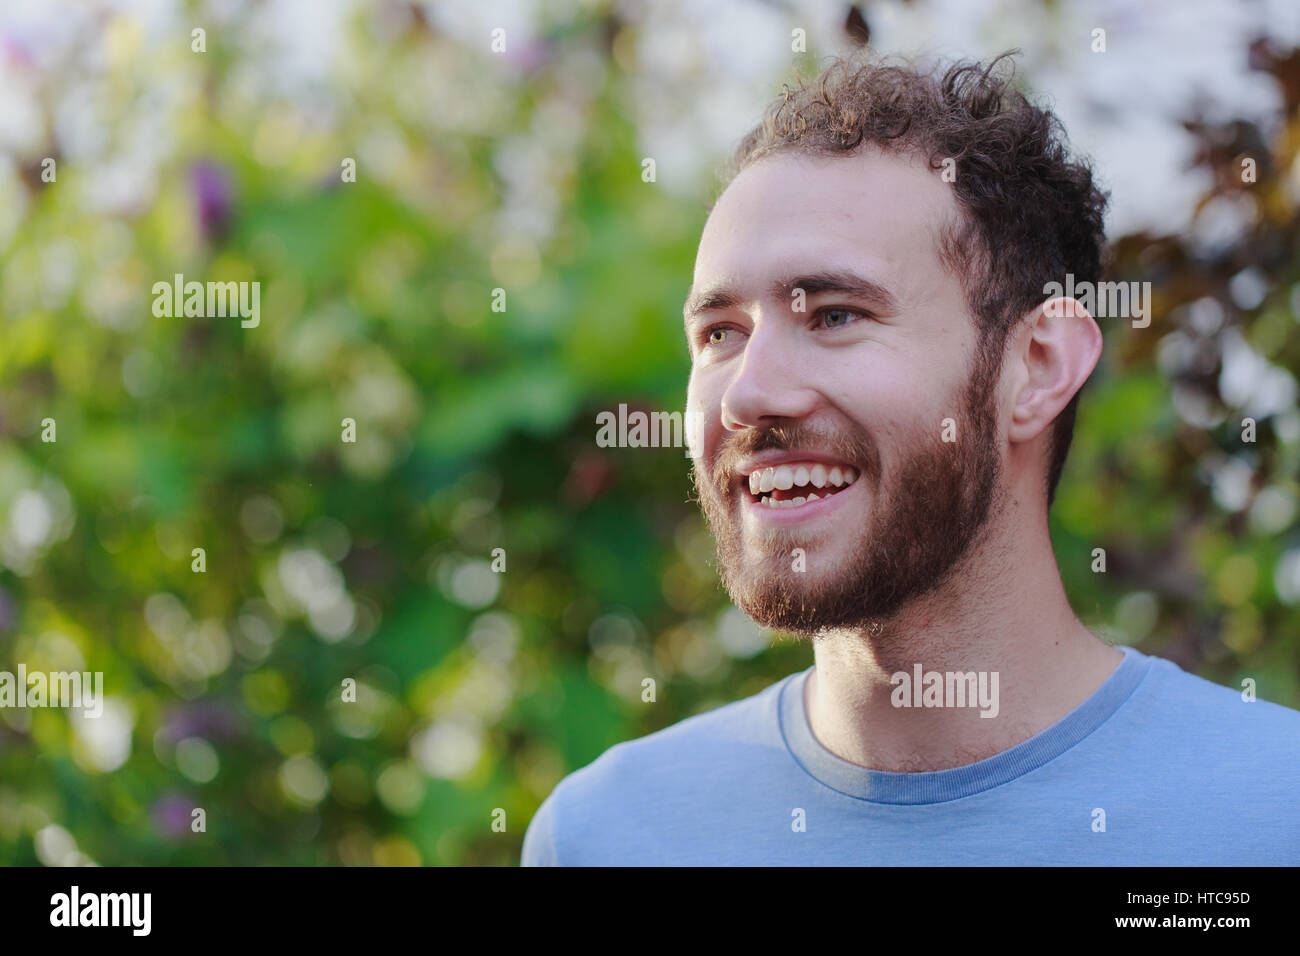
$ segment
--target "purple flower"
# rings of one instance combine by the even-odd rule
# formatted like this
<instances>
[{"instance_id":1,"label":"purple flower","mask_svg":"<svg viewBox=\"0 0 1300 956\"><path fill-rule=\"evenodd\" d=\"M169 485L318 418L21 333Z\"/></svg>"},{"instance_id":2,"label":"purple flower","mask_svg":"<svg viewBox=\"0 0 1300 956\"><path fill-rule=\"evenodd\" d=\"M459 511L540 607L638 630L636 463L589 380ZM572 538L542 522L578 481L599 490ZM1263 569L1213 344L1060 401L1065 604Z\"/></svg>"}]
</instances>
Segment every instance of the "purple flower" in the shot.
<instances>
[{"instance_id":1,"label":"purple flower","mask_svg":"<svg viewBox=\"0 0 1300 956\"><path fill-rule=\"evenodd\" d=\"M191 180L196 200L199 229L204 238L211 241L221 239L228 231L232 210L232 192L228 177L221 167L209 161L200 161L192 167Z\"/></svg>"},{"instance_id":2,"label":"purple flower","mask_svg":"<svg viewBox=\"0 0 1300 956\"><path fill-rule=\"evenodd\" d=\"M0 587L0 636L12 629L17 617L17 607L15 602L8 592Z\"/></svg>"},{"instance_id":3,"label":"purple flower","mask_svg":"<svg viewBox=\"0 0 1300 956\"><path fill-rule=\"evenodd\" d=\"M173 745L188 737L198 736L213 741L232 738L240 735L243 731L242 721L229 705L221 701L211 700L181 704L168 710L161 724L161 736L168 744Z\"/></svg>"},{"instance_id":4,"label":"purple flower","mask_svg":"<svg viewBox=\"0 0 1300 956\"><path fill-rule=\"evenodd\" d=\"M532 40L524 42L513 42L508 44L505 59L524 73L532 73L539 69L551 59L551 53L547 43L543 40Z\"/></svg>"},{"instance_id":5,"label":"purple flower","mask_svg":"<svg viewBox=\"0 0 1300 956\"><path fill-rule=\"evenodd\" d=\"M195 805L191 799L177 792L171 792L162 796L151 808L151 817L155 830L168 839L177 839L185 836L191 832L191 818Z\"/></svg>"}]
</instances>

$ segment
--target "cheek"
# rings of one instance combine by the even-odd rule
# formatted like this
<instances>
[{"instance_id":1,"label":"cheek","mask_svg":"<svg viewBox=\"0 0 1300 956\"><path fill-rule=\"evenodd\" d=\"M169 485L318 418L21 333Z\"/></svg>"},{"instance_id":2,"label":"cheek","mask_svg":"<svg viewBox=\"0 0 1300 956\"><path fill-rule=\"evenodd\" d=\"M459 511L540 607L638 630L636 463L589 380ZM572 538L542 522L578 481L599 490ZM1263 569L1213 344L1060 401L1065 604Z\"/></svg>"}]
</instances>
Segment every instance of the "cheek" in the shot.
<instances>
[{"instance_id":1,"label":"cheek","mask_svg":"<svg viewBox=\"0 0 1300 956\"><path fill-rule=\"evenodd\" d=\"M900 363L879 361L867 363L837 373L829 379L824 377L820 384L823 394L855 419L872 428L890 428L907 423L923 412L932 398L928 384L932 374L922 367L906 366Z\"/></svg>"},{"instance_id":2,"label":"cheek","mask_svg":"<svg viewBox=\"0 0 1300 956\"><path fill-rule=\"evenodd\" d=\"M942 397L942 388L934 383L934 374L921 368L903 369L880 369L832 384L835 390L825 393L876 448L882 460L911 454L925 437L940 434L944 417L959 417L959 409L945 407Z\"/></svg>"},{"instance_id":3,"label":"cheek","mask_svg":"<svg viewBox=\"0 0 1300 956\"><path fill-rule=\"evenodd\" d=\"M688 381L686 401L686 418L694 422L706 439L715 439L716 433L722 430L721 421L721 401L725 387L725 383L720 376L711 375L706 371L693 370Z\"/></svg>"},{"instance_id":4,"label":"cheek","mask_svg":"<svg viewBox=\"0 0 1300 956\"><path fill-rule=\"evenodd\" d=\"M696 369L693 366L688 378L687 391L687 410L689 411L698 407L701 399L700 377Z\"/></svg>"}]
</instances>

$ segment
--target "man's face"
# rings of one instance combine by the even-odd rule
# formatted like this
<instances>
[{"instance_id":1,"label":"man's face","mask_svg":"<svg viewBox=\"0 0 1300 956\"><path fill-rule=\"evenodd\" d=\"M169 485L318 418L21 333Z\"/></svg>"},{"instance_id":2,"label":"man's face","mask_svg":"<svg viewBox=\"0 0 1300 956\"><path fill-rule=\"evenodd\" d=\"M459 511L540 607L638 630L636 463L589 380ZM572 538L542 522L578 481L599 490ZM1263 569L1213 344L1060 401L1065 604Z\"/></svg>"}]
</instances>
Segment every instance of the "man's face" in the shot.
<instances>
[{"instance_id":1,"label":"man's face","mask_svg":"<svg viewBox=\"0 0 1300 956\"><path fill-rule=\"evenodd\" d=\"M942 225L958 216L949 186L917 160L865 150L854 155L823 158L777 153L743 170L719 199L703 231L685 322L693 360L687 414L696 424L694 477L702 509L717 540L722 578L736 606L762 625L807 636L835 627L864 627L884 619L943 580L980 535L1000 486L1005 438L998 424L997 368L976 361L976 332L960 283L939 261L935 239Z\"/></svg>"}]
</instances>

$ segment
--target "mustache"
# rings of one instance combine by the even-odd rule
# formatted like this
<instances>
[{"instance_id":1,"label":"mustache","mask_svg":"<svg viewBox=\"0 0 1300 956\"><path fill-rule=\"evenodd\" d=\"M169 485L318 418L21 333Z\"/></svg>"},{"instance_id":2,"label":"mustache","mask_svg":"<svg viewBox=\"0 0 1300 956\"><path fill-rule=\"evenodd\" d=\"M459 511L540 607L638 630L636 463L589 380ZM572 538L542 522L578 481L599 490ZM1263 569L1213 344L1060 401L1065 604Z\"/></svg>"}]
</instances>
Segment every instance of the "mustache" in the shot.
<instances>
[{"instance_id":1,"label":"mustache","mask_svg":"<svg viewBox=\"0 0 1300 956\"><path fill-rule=\"evenodd\" d=\"M829 431L811 427L801 422L794 421L749 428L727 435L721 440L709 463L709 485L719 497L727 497L738 478L746 477L737 468L743 459L767 450L818 451L855 466L860 473L874 479L879 477L879 461L875 446L860 429Z\"/></svg>"}]
</instances>

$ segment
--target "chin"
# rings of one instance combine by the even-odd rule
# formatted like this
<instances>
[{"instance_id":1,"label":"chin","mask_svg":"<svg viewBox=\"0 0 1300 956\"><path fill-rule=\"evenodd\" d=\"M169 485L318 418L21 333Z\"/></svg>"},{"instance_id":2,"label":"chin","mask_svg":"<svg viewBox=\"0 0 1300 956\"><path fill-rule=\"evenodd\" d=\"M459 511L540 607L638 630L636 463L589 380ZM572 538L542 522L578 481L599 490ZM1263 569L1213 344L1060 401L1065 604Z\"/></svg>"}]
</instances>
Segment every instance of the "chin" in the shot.
<instances>
[{"instance_id":1,"label":"chin","mask_svg":"<svg viewBox=\"0 0 1300 956\"><path fill-rule=\"evenodd\" d=\"M834 602L834 595L827 595L828 582L807 572L798 572L791 569L791 559L786 555L778 559L762 561L760 567L748 566L739 576L727 581L727 590L734 604L753 621L761 626L789 632L810 634L822 629L826 601Z\"/></svg>"}]
</instances>

